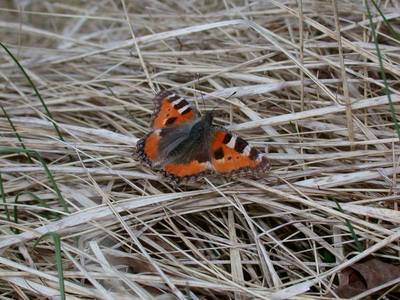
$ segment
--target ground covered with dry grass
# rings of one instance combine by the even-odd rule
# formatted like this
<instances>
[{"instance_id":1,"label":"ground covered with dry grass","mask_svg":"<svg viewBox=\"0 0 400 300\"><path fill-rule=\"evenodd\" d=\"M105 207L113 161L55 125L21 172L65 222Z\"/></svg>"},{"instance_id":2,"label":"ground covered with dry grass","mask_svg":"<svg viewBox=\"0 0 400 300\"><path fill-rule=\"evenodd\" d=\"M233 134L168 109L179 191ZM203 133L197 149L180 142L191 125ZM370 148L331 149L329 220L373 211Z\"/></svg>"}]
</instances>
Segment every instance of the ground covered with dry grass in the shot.
<instances>
[{"instance_id":1,"label":"ground covered with dry grass","mask_svg":"<svg viewBox=\"0 0 400 300\"><path fill-rule=\"evenodd\" d=\"M301 299L320 299L344 297L398 299L400 238L399 194L397 183L399 147L395 112L400 109L399 27L400 5L397 1L308 0L288 1L129 1L9 1L1 1L0 12L0 105L0 190L1 194L0 283L1 299L37 299L65 297L69 299ZM134 158L136 141L148 132L155 91L173 88L192 102L200 111L215 110L217 124L235 131L260 150L264 149L272 165L271 172L260 178L243 177L232 180L220 178L202 179L189 186L174 186ZM379 280L373 273L386 274Z\"/></svg>"}]
</instances>

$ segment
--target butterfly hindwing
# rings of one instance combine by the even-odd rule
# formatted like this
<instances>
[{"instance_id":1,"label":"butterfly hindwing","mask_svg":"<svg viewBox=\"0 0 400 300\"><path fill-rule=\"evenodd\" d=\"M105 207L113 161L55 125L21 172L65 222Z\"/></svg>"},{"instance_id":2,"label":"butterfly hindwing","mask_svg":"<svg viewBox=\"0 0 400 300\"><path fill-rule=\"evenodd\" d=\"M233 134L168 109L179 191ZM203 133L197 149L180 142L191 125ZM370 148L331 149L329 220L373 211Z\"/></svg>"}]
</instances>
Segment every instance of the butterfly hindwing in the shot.
<instances>
[{"instance_id":1,"label":"butterfly hindwing","mask_svg":"<svg viewBox=\"0 0 400 300\"><path fill-rule=\"evenodd\" d=\"M172 179L177 182L184 181L192 181L200 176L203 176L211 171L212 167L210 162L211 158L211 152L210 143L212 135L212 113L207 113L192 123L182 125L176 128L166 128L162 130L163 139L160 144L164 163L162 167L163 174L167 177Z\"/></svg>"},{"instance_id":2,"label":"butterfly hindwing","mask_svg":"<svg viewBox=\"0 0 400 300\"><path fill-rule=\"evenodd\" d=\"M209 166L210 166L209 162L202 162L196 159L186 163L172 163L166 164L163 168L163 174L168 178L170 178L176 182L187 181L191 181L195 179L205 175L210 172Z\"/></svg>"},{"instance_id":3,"label":"butterfly hindwing","mask_svg":"<svg viewBox=\"0 0 400 300\"><path fill-rule=\"evenodd\" d=\"M176 182L194 181L197 178L213 173L224 176L234 176L238 174L257 174L265 172L270 168L269 162L265 156L252 147L243 139L237 135L216 127L211 130L209 143L205 146L200 144L201 149L195 149L199 151L194 156L190 155L187 162L173 163L166 164L163 168L163 174L167 177L172 179Z\"/></svg>"},{"instance_id":4,"label":"butterfly hindwing","mask_svg":"<svg viewBox=\"0 0 400 300\"><path fill-rule=\"evenodd\" d=\"M187 130L193 127L184 128L184 125L178 128L173 128L156 129L138 142L138 152L141 159L146 165L160 169L164 176L176 182L187 181L190 179L194 179L199 176L204 175L212 169L210 162L210 143L204 143L202 139L198 140L194 139Z\"/></svg>"}]
</instances>

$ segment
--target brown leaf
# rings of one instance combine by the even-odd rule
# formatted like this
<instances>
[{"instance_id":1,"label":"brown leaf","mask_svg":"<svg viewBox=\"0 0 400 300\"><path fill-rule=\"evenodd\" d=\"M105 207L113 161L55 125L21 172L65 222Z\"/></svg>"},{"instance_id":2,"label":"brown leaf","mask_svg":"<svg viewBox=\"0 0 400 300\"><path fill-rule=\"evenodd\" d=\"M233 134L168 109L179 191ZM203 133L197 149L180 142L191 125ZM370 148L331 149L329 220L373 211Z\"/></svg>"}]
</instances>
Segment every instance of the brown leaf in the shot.
<instances>
[{"instance_id":1,"label":"brown leaf","mask_svg":"<svg viewBox=\"0 0 400 300\"><path fill-rule=\"evenodd\" d=\"M396 278L400 277L400 266L386 263L376 258L372 258L356 264L343 270L343 271L339 273L339 285L336 291L337 295L343 298L347 298L355 296L361 293L385 283Z\"/></svg>"}]
</instances>

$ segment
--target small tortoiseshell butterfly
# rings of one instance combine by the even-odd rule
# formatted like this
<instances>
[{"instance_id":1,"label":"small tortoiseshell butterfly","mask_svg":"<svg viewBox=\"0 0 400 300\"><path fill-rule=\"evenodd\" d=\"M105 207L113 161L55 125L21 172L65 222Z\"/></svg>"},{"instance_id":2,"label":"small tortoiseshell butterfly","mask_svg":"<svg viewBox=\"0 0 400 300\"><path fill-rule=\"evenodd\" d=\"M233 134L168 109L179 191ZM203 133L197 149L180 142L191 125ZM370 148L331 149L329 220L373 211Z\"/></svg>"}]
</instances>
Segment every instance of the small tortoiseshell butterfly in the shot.
<instances>
[{"instance_id":1,"label":"small tortoiseshell butterfly","mask_svg":"<svg viewBox=\"0 0 400 300\"><path fill-rule=\"evenodd\" d=\"M137 154L140 160L149 167L160 170L168 178L177 183L194 181L202 176L213 173L224 176L232 176L238 174L266 173L269 169L270 165L266 157L248 144L245 140L233 133L212 124L213 118L211 111L198 118L197 113L185 99L177 95L172 91L162 91L154 97L155 108L151 123L152 131L137 142Z\"/></svg>"}]
</instances>

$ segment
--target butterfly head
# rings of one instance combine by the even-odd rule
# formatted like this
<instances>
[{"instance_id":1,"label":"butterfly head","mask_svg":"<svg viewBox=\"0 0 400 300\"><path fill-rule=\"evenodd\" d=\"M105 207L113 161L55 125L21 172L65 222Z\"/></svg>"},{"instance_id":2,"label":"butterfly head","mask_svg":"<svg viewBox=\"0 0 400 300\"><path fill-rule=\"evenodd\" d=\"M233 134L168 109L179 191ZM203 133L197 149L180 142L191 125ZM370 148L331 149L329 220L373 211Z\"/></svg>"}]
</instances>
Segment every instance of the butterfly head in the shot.
<instances>
[{"instance_id":1,"label":"butterfly head","mask_svg":"<svg viewBox=\"0 0 400 300\"><path fill-rule=\"evenodd\" d=\"M190 134L193 138L198 137L200 137L209 132L210 132L210 129L212 126L213 117L212 112L207 112L195 123L191 129Z\"/></svg>"},{"instance_id":2,"label":"butterfly head","mask_svg":"<svg viewBox=\"0 0 400 300\"><path fill-rule=\"evenodd\" d=\"M204 123L206 127L210 127L212 125L213 117L213 112L211 111L209 112L207 112L202 116L201 121L202 122Z\"/></svg>"}]
</instances>

